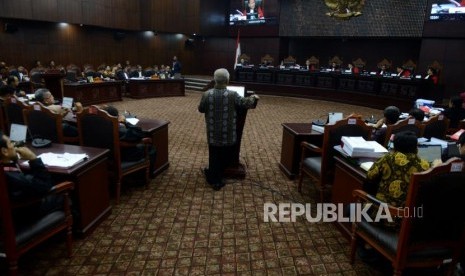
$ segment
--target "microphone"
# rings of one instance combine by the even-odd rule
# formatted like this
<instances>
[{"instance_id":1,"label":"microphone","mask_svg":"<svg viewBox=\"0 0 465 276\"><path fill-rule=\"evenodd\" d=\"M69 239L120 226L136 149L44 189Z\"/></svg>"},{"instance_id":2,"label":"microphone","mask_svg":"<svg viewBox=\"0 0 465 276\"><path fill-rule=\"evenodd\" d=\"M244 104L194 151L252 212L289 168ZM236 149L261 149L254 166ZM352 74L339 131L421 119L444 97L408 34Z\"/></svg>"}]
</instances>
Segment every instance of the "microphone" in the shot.
<instances>
[{"instance_id":1,"label":"microphone","mask_svg":"<svg viewBox=\"0 0 465 276\"><path fill-rule=\"evenodd\" d=\"M236 12L242 16L244 15L242 12L236 9Z\"/></svg>"}]
</instances>

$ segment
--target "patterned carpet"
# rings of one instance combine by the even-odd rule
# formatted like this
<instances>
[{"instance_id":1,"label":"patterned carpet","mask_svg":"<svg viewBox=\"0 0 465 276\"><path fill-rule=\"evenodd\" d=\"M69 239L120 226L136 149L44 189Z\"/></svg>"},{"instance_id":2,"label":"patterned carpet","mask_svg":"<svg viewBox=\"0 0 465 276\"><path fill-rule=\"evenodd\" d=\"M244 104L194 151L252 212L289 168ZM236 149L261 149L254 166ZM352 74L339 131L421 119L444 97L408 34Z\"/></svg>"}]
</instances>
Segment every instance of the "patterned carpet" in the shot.
<instances>
[{"instance_id":1,"label":"patterned carpet","mask_svg":"<svg viewBox=\"0 0 465 276\"><path fill-rule=\"evenodd\" d=\"M297 191L296 182L288 180L278 168L281 150L282 122L309 122L313 119L321 118L330 111L339 111L347 115L354 112L367 116L381 117L382 111L336 103L303 99L262 96L257 108L249 112L245 127L240 159L248 167L248 174L245 180L240 181L228 180L225 188L215 192L205 181L200 169L208 164L208 153L203 115L196 110L202 93L196 92L187 92L185 97L158 98L139 100L126 99L113 104L121 110L127 110L142 117L169 119L169 150L170 168L152 181L148 189L127 185L123 187L121 203L113 208L112 214L88 237L74 240L74 257L67 259L62 237L57 237L22 257L20 261L20 271L22 275L236 275L380 275L375 269L358 260L354 266L350 265L348 258L349 243L331 223L312 223L302 220L292 223L272 223L263 221L263 204L267 202L280 203L313 202L317 197L308 178L304 184L303 197Z\"/></svg>"}]
</instances>

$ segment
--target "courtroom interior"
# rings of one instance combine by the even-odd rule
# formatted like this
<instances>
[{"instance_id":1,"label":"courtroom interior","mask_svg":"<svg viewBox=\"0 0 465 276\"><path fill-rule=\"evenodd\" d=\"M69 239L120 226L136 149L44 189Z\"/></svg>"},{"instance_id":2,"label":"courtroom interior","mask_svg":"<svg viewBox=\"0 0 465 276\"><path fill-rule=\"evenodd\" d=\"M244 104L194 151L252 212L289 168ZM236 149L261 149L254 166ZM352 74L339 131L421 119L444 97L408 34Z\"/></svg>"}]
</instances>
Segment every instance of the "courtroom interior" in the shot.
<instances>
[{"instance_id":1,"label":"courtroom interior","mask_svg":"<svg viewBox=\"0 0 465 276\"><path fill-rule=\"evenodd\" d=\"M465 144L465 3L451 0L393 1L291 0L131 0L4 0L0 4L0 275L465 275Z\"/></svg>"}]
</instances>

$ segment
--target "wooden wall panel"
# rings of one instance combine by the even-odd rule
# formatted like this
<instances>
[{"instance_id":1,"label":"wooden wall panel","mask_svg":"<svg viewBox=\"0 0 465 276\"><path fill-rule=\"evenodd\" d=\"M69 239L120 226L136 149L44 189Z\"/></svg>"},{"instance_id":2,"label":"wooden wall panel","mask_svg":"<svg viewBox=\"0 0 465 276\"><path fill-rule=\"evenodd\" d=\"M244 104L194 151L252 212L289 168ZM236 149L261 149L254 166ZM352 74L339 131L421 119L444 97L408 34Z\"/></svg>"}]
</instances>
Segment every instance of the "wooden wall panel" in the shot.
<instances>
[{"instance_id":1,"label":"wooden wall panel","mask_svg":"<svg viewBox=\"0 0 465 276\"><path fill-rule=\"evenodd\" d=\"M58 0L57 3L58 14L57 17L57 21L62 22L72 23L79 24L83 23L82 10L82 5L81 0Z\"/></svg>"},{"instance_id":2,"label":"wooden wall panel","mask_svg":"<svg viewBox=\"0 0 465 276\"><path fill-rule=\"evenodd\" d=\"M57 1L59 0L43 0L39 1L33 1L32 4L32 12L34 19L39 20L49 21L56 22L58 21L58 6Z\"/></svg>"},{"instance_id":3,"label":"wooden wall panel","mask_svg":"<svg viewBox=\"0 0 465 276\"><path fill-rule=\"evenodd\" d=\"M11 1L0 1L0 16L8 18L31 18L33 17L32 12L32 0L19 0L13 1L9 0Z\"/></svg>"}]
</instances>

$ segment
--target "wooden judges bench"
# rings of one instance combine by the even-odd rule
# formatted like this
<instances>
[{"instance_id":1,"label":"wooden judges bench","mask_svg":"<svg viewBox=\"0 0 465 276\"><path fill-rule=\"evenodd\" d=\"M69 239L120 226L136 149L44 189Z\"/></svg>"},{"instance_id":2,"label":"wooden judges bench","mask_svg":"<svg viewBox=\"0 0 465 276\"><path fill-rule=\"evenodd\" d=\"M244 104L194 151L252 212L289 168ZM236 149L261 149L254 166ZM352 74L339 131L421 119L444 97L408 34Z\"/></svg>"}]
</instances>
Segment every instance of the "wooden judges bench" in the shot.
<instances>
[{"instance_id":1,"label":"wooden judges bench","mask_svg":"<svg viewBox=\"0 0 465 276\"><path fill-rule=\"evenodd\" d=\"M64 84L63 89L63 97L72 97L76 101L80 102L85 106L123 100L122 99L122 92L124 88L129 94L129 96L133 98L166 97L169 96L185 96L185 83L183 79L156 80L150 79L130 79L127 83L122 81L107 81L88 83L73 82ZM55 98L62 98L62 96L60 95Z\"/></svg>"},{"instance_id":2,"label":"wooden judges bench","mask_svg":"<svg viewBox=\"0 0 465 276\"><path fill-rule=\"evenodd\" d=\"M335 101L351 104L383 109L387 106L391 105L395 105L404 110L410 110L416 99L420 98L433 99L437 101L442 100L440 96L440 87L434 86L428 81L421 79L401 79L393 77L381 77L377 76L345 74L330 72L325 72L302 70L281 70L273 68L238 68L235 72L235 79L232 83L246 86L248 90L258 91L265 94L285 96L301 97Z\"/></svg>"}]
</instances>

